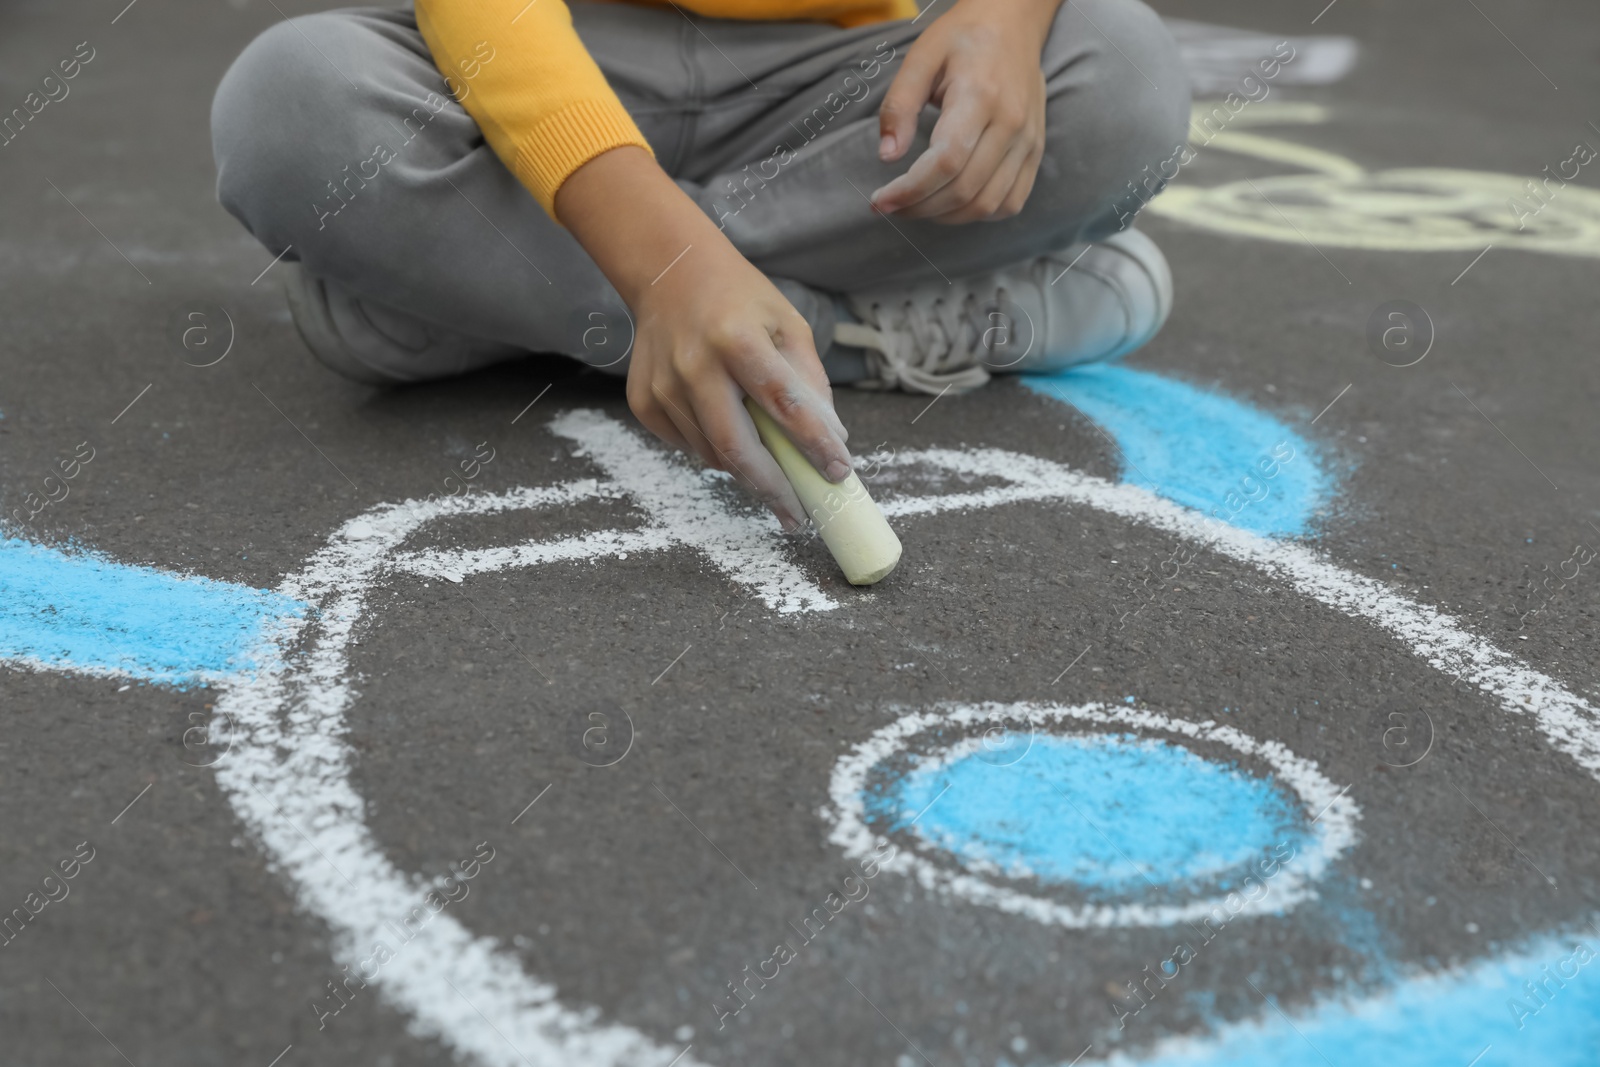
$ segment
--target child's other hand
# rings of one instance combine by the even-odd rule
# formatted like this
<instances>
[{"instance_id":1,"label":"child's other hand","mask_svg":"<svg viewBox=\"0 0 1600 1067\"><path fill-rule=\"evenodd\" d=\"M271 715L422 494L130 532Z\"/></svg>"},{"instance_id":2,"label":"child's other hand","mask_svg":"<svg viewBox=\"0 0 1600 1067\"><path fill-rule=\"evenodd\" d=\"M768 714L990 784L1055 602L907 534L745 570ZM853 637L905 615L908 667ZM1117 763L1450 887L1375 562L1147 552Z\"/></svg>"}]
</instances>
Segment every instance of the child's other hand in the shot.
<instances>
[{"instance_id":1,"label":"child's other hand","mask_svg":"<svg viewBox=\"0 0 1600 1067\"><path fill-rule=\"evenodd\" d=\"M830 389L806 322L785 297L718 233L717 240L697 243L657 282L643 291L634 303L638 330L626 387L630 407L643 424L661 439L700 456L707 465L733 474L774 512L786 529L797 529L807 517L787 478L761 442L741 399L748 394L773 417L812 464L833 482L844 479L851 469L844 427L833 411Z\"/></svg>"},{"instance_id":2,"label":"child's other hand","mask_svg":"<svg viewBox=\"0 0 1600 1067\"><path fill-rule=\"evenodd\" d=\"M880 156L886 163L900 159L910 147L922 107L931 103L941 108L928 148L903 174L874 192L872 202L882 212L949 223L1002 219L1019 213L1031 192L1045 144L1045 88L1039 56L1061 0L962 0L932 23L912 45L880 108Z\"/></svg>"}]
</instances>

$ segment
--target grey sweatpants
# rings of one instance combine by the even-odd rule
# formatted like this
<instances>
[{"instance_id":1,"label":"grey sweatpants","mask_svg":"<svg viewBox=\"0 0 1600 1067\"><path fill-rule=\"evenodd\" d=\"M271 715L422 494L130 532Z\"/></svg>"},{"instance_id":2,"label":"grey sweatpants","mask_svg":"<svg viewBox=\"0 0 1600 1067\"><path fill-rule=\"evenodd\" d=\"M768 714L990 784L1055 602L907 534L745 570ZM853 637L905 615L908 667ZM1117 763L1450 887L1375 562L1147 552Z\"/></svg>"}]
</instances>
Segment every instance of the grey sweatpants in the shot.
<instances>
[{"instance_id":1,"label":"grey sweatpants","mask_svg":"<svg viewBox=\"0 0 1600 1067\"><path fill-rule=\"evenodd\" d=\"M1006 221L953 225L878 216L866 195L906 168L925 145L938 111L925 109L916 146L896 165L879 162L877 110L912 41L938 14L850 29L809 22L731 21L627 4L572 3L575 29L670 175L722 226L734 245L764 273L826 291L990 270L1113 232L1159 187L1156 169L1187 137L1188 87L1174 43L1154 13L1137 0L1068 0L1057 15L1041 60L1047 88L1047 147L1026 209ZM224 76L213 105L212 128L220 201L262 244L369 301L423 320L431 329L541 352L583 355L596 325L624 322L623 301L572 236L550 218L495 155L437 70L408 8L357 8L303 16L275 25L249 45ZM831 338L831 313L805 308L823 352ZM490 43L494 63L516 64L519 57ZM470 93L471 80L458 77L450 88Z\"/></svg>"}]
</instances>

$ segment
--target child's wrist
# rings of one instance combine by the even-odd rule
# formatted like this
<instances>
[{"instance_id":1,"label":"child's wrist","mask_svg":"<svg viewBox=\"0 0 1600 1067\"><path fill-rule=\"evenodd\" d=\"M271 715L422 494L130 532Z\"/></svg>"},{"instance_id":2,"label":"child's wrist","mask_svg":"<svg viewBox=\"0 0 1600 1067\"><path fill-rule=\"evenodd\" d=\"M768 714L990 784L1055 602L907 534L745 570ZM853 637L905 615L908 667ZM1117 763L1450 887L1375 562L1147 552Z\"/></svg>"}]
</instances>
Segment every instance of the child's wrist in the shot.
<instances>
[{"instance_id":1,"label":"child's wrist","mask_svg":"<svg viewBox=\"0 0 1600 1067\"><path fill-rule=\"evenodd\" d=\"M627 146L601 154L573 173L558 192L555 203L557 219L574 235L630 307L634 308L666 271L677 269L698 250L703 255L727 243L723 234L645 151Z\"/></svg>"}]
</instances>

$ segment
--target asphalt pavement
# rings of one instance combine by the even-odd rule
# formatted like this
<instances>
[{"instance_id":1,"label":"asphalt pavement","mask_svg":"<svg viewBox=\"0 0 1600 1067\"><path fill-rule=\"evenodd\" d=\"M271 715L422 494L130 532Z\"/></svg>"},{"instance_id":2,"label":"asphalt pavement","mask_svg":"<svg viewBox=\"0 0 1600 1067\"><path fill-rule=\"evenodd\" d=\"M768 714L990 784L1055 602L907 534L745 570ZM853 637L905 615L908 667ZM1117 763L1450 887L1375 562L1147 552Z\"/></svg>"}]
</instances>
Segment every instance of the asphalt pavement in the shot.
<instances>
[{"instance_id":1,"label":"asphalt pavement","mask_svg":"<svg viewBox=\"0 0 1600 1067\"><path fill-rule=\"evenodd\" d=\"M1118 442L1070 406L1005 378L970 396L839 395L854 446L891 455L873 490L901 507L902 568L871 592L846 586L817 542L772 543L778 579L730 571L724 542L654 532L648 492L615 488L662 458L634 432L617 382L543 356L437 385L382 392L334 378L299 343L267 255L215 202L207 120L212 89L245 42L308 3L15 2L0 17L0 106L9 111L85 41L94 58L0 153L0 485L8 539L295 597L311 606L274 666L284 683L163 681L34 663L0 671L0 913L28 909L0 951L0 1064L444 1064L448 1063L1053 1064L1155 1056L1162 1041L1315 1010L1330 997L1392 1005L1415 974L1453 974L1557 937L1600 946L1599 783L1582 747L1595 721L1548 694L1597 697L1600 573L1581 564L1600 542L1600 369L1594 336L1600 228L1583 230L1596 171L1587 166L1546 207L1550 244L1534 247L1492 193L1460 248L1362 247L1285 201L1288 237L1260 236L1276 216L1205 226L1151 209L1143 226L1170 255L1178 289L1172 321L1130 366L1240 400L1313 445L1330 487L1304 535L1269 540L1326 570L1210 543L1114 489L1131 481ZM1045 919L949 889L944 875L1006 883L1004 873L937 853L906 819L872 824L925 866L867 872L841 836L840 766L908 713L989 703L1105 707L1227 727L1314 765L1351 840L1297 815L1307 893L1231 922L1130 1018L1113 1007L1194 928L1177 922ZM1535 179L1600 139L1600 17L1574 4L1337 3L1158 5L1165 13L1276 36L1346 35L1358 44L1355 67L1328 85L1281 85L1261 106L1318 105L1234 131L1306 145L1374 172L1417 167ZM398 884L460 892L431 922L428 946L350 986L344 968L373 952L361 909ZM1006 483L937 459L937 451L1030 456L1087 477L1083 496L917 509L907 502ZM378 556L387 503L571 486L560 499L432 518ZM1202 188L1304 172L1303 158L1216 146L1174 183ZM1282 792L1300 780L1270 755L1208 734L1183 747ZM716 527L745 531L760 517L725 484L676 467ZM1382 345L1382 309L1401 300L1432 346L1409 367ZM1600 1008L1574 994L1528 1028L1568 1011L1600 1063ZM1438 226L1391 198L1372 210L1423 244ZM1033 874L1025 893L1074 908L1102 898ZM565 560L470 556L564 539L578 545ZM1184 543L1195 562L1151 597L1144 577ZM46 495L85 445L68 495L35 513L26 494ZM912 764L971 726L918 733ZM1182 888L1152 884L1117 899L1182 903ZM1104 728L1171 742L1181 734L1151 721ZM1276 1062L1346 1062L1331 1041ZM1002 725L1029 745L1053 729L1012 715ZM1482 1063L1544 1062L1503 1042ZM211 331L204 353L182 339L194 321Z\"/></svg>"}]
</instances>

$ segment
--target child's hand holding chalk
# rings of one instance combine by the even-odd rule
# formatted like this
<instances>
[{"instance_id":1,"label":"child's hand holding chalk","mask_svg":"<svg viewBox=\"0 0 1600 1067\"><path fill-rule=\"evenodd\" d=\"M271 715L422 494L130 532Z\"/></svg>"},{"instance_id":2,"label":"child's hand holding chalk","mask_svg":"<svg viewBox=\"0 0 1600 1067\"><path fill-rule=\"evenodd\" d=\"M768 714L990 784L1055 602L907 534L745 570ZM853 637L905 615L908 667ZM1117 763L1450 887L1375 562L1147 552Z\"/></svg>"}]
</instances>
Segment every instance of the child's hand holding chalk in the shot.
<instances>
[{"instance_id":1,"label":"child's hand holding chalk","mask_svg":"<svg viewBox=\"0 0 1600 1067\"><path fill-rule=\"evenodd\" d=\"M801 449L822 471L843 482L851 469L846 434L830 403L831 389L806 318L782 289L746 259L723 230L639 145L624 145L597 155L567 177L554 199L554 214L603 272L629 310L634 333L627 376L627 403L643 425L667 444L699 456L708 466L733 474L773 511L785 528L798 528L807 518L788 481L762 443L739 401L746 395L759 397Z\"/></svg>"}]
</instances>

